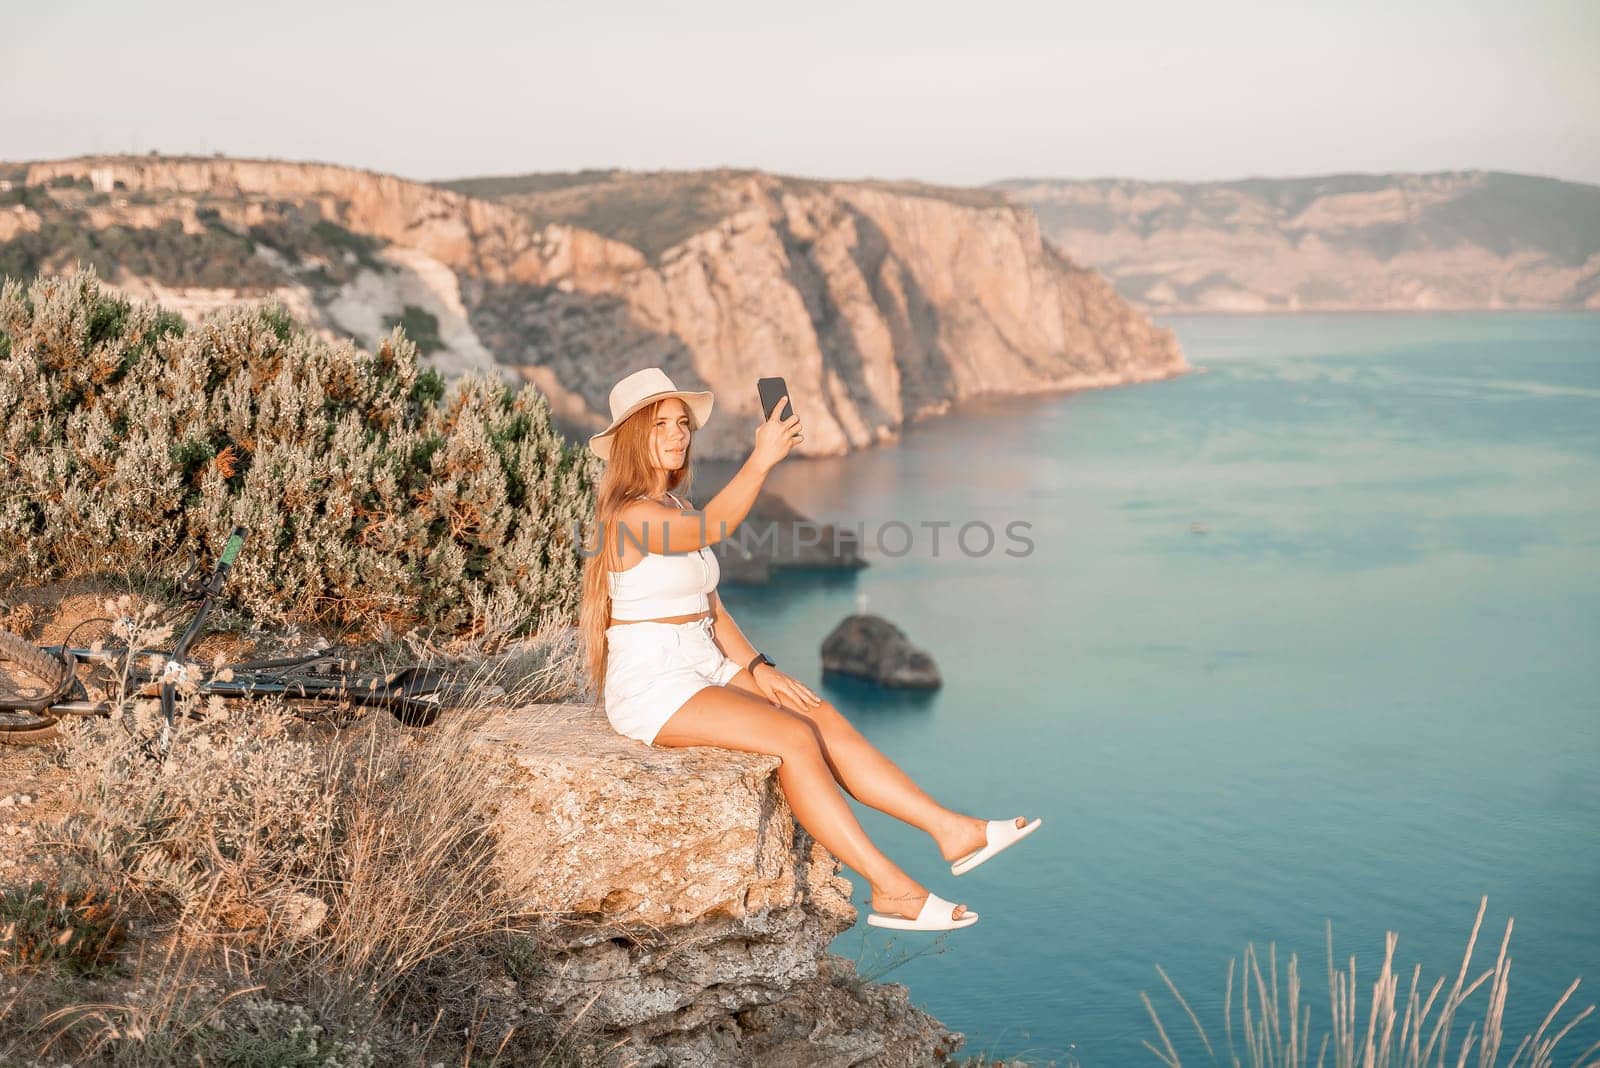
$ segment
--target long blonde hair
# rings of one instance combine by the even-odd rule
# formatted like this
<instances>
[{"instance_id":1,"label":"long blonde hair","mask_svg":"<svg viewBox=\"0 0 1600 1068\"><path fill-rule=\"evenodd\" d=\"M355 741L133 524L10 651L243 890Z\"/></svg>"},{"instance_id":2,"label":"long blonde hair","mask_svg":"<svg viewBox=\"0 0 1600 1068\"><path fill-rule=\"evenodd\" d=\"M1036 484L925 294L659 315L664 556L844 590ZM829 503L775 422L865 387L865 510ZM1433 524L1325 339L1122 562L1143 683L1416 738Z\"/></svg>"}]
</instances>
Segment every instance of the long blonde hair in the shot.
<instances>
[{"instance_id":1,"label":"long blonde hair","mask_svg":"<svg viewBox=\"0 0 1600 1068\"><path fill-rule=\"evenodd\" d=\"M656 470L650 458L650 434L658 409L671 398L664 398L640 409L621 423L614 434L607 461L596 491L596 508L591 530L601 541L597 552L592 538L585 543L579 626L585 649L585 660L597 704L603 702L607 653L606 631L611 615L609 572L620 570L619 538L613 519L626 502L649 493L654 487ZM668 472L667 489L683 495L691 484L693 443L691 436L681 468Z\"/></svg>"}]
</instances>

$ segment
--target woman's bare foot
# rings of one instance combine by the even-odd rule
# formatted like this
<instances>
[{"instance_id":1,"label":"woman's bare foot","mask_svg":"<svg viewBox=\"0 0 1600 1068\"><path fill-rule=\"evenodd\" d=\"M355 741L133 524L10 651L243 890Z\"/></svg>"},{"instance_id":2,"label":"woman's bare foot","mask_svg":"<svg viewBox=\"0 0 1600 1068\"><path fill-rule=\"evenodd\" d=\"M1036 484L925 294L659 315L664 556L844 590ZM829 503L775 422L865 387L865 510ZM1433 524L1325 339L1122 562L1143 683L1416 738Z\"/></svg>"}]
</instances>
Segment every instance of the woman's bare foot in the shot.
<instances>
[{"instance_id":1,"label":"woman's bare foot","mask_svg":"<svg viewBox=\"0 0 1600 1068\"><path fill-rule=\"evenodd\" d=\"M959 824L954 825L937 840L944 860L953 862L980 850L987 844L987 821L974 817L967 817ZM1015 823L1019 829L1028 822L1026 817L1017 817Z\"/></svg>"},{"instance_id":2,"label":"woman's bare foot","mask_svg":"<svg viewBox=\"0 0 1600 1068\"><path fill-rule=\"evenodd\" d=\"M874 886L871 896L872 911L885 915L893 915L915 920L927 899L929 892L913 882L914 891L889 895L881 892ZM966 905L958 904L952 912L951 919L960 919L966 914Z\"/></svg>"}]
</instances>

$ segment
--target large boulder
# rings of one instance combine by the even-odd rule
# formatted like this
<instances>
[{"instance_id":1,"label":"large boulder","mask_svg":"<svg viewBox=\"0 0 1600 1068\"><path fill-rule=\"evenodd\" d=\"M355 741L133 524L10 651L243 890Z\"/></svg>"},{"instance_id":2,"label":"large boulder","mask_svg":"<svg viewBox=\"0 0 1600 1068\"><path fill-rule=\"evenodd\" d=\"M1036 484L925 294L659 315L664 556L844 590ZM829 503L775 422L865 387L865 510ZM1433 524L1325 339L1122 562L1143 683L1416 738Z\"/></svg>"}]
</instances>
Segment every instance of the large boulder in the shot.
<instances>
[{"instance_id":1,"label":"large boulder","mask_svg":"<svg viewBox=\"0 0 1600 1068\"><path fill-rule=\"evenodd\" d=\"M862 557L860 531L816 522L798 511L776 494L764 491L758 496L747 516L728 538L713 544L723 581L738 584L766 584L777 570L789 568L819 569L850 572L867 567L869 563ZM706 501L715 493L703 495Z\"/></svg>"},{"instance_id":2,"label":"large boulder","mask_svg":"<svg viewBox=\"0 0 1600 1068\"><path fill-rule=\"evenodd\" d=\"M905 633L888 620L874 614L858 613L845 618L824 640L821 650L823 671L857 676L888 686L925 689L938 688L942 683L937 667L929 655L911 644Z\"/></svg>"},{"instance_id":3,"label":"large boulder","mask_svg":"<svg viewBox=\"0 0 1600 1068\"><path fill-rule=\"evenodd\" d=\"M580 1018L603 1062L665 1067L731 1064L906 1066L943 1063L964 1039L910 1004L903 986L861 982L849 961L826 952L831 940L854 923L856 913L838 861L796 824L776 778L778 758L715 748L658 749L615 734L599 709L586 705L530 706L490 721L475 737L474 749L500 767L494 799L500 876L529 912L548 917L536 932L540 967L507 997L544 1015Z\"/></svg>"}]
</instances>

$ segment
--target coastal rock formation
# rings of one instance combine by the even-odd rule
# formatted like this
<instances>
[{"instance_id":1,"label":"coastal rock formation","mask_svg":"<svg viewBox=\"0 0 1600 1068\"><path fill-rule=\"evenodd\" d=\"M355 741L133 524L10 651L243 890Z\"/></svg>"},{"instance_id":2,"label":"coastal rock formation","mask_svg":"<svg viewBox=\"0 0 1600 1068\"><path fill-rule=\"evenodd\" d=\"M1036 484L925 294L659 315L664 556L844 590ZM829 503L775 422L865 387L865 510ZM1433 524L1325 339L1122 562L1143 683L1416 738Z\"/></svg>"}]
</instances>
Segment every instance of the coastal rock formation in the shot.
<instances>
[{"instance_id":1,"label":"coastal rock formation","mask_svg":"<svg viewBox=\"0 0 1600 1068\"><path fill-rule=\"evenodd\" d=\"M495 995L508 1016L526 1006L567 1019L581 1015L594 1050L607 1050L606 1063L663 1066L741 1064L903 1066L941 1064L964 1040L910 1004L903 986L861 982L849 961L827 953L828 944L857 917L837 861L796 825L775 779L778 758L706 748L657 749L615 734L598 709L584 705L534 706L497 718L480 731L474 748L500 765L501 785L496 789L498 865L509 888L547 921L539 936L537 975Z\"/></svg>"},{"instance_id":2,"label":"coastal rock formation","mask_svg":"<svg viewBox=\"0 0 1600 1068\"><path fill-rule=\"evenodd\" d=\"M398 321L449 372L494 366L538 384L558 420L575 436L604 425L610 385L641 365L660 364L681 386L717 390L717 411L695 444L702 459L746 455L759 413L754 381L767 374L784 374L807 430L803 455L836 455L895 438L903 425L973 396L1087 388L1166 378L1188 369L1173 336L1122 302L1098 274L1073 263L1043 241L1034 217L993 193L924 186L806 181L751 172L480 180L444 188L332 165L218 158L88 157L31 164L0 164L0 269L16 275L86 259L115 285L195 315L234 299L277 299L315 329L368 343Z\"/></svg>"},{"instance_id":3,"label":"coastal rock formation","mask_svg":"<svg viewBox=\"0 0 1600 1068\"><path fill-rule=\"evenodd\" d=\"M1518 174L1470 171L1423 174L1365 174L1193 183L1122 180L1015 180L993 187L1036 212L1049 240L1110 277L1120 295L1148 311L1234 312L1536 308L1600 308L1600 187Z\"/></svg>"},{"instance_id":4,"label":"coastal rock formation","mask_svg":"<svg viewBox=\"0 0 1600 1068\"><path fill-rule=\"evenodd\" d=\"M802 514L777 495L763 490L743 521L730 537L713 544L723 582L744 584L767 584L776 571L794 568L817 569L846 572L860 570L870 565L862 556L860 531L817 522Z\"/></svg>"},{"instance_id":5,"label":"coastal rock formation","mask_svg":"<svg viewBox=\"0 0 1600 1068\"><path fill-rule=\"evenodd\" d=\"M854 614L843 620L825 639L821 648L822 670L865 678L889 686L926 689L939 687L942 682L936 666L928 654L914 647L901 629L882 617L874 614Z\"/></svg>"},{"instance_id":6,"label":"coastal rock formation","mask_svg":"<svg viewBox=\"0 0 1600 1068\"><path fill-rule=\"evenodd\" d=\"M901 426L972 396L1085 388L1166 378L1187 369L1173 336L1130 309L1098 274L1075 265L1043 242L1034 218L991 195L937 188L801 181L754 172L680 176L678 185L629 174L553 192L517 192L516 178L460 186L496 193L538 222L603 227L615 241L635 241L645 265L602 288L584 282L585 268L575 260L572 291L486 286L473 301L481 333L497 351L518 347L537 355L529 372L542 386L565 388L567 402L552 404L584 433L605 423L606 394L617 378L644 364L659 363L681 384L717 391L717 409L694 445L701 458L737 458L747 453L759 414L756 379L783 374L807 433L801 455L836 455L896 438Z\"/></svg>"}]
</instances>

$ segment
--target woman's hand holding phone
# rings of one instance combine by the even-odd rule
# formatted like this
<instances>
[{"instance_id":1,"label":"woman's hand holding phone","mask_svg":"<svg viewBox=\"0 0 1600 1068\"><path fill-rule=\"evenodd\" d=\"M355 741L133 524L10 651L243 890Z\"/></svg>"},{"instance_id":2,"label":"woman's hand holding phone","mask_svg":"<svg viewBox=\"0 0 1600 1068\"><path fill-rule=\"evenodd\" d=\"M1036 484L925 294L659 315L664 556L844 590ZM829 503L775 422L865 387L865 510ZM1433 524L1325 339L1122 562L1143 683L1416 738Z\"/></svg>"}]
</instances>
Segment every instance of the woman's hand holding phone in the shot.
<instances>
[{"instance_id":1,"label":"woman's hand holding phone","mask_svg":"<svg viewBox=\"0 0 1600 1068\"><path fill-rule=\"evenodd\" d=\"M752 458L764 470L770 470L787 457L789 453L803 438L798 415L792 415L787 419L780 419L779 414L785 407L782 403L774 405L771 415L757 428Z\"/></svg>"}]
</instances>

